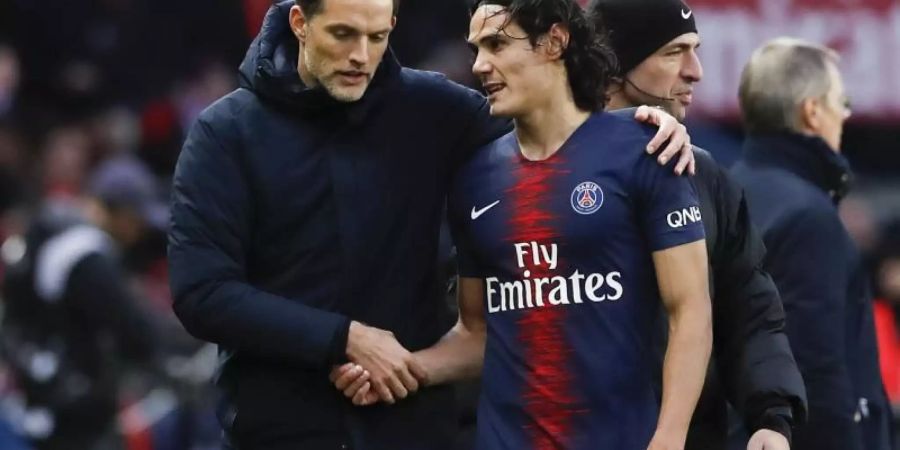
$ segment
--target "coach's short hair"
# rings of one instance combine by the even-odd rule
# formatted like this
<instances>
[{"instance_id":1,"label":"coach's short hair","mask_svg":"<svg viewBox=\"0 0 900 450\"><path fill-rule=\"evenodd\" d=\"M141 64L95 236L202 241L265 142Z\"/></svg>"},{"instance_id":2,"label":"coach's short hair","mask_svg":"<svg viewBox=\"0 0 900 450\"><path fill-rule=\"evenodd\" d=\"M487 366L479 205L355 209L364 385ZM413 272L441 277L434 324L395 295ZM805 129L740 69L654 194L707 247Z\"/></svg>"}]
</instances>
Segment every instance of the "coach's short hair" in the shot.
<instances>
[{"instance_id":1,"label":"coach's short hair","mask_svg":"<svg viewBox=\"0 0 900 450\"><path fill-rule=\"evenodd\" d=\"M328 0L295 0L295 4L300 7L307 19L310 19L320 12L323 7L323 3ZM399 7L400 0L393 0L393 12L395 16Z\"/></svg>"},{"instance_id":2,"label":"coach's short hair","mask_svg":"<svg viewBox=\"0 0 900 450\"><path fill-rule=\"evenodd\" d=\"M825 97L831 88L831 81L830 67L836 67L840 57L835 51L820 45L794 38L780 37L767 42L753 53L742 74L739 91L739 98L744 124L748 132L757 133L787 130L799 131L801 127L800 116L800 106L804 99Z\"/></svg>"}]
</instances>

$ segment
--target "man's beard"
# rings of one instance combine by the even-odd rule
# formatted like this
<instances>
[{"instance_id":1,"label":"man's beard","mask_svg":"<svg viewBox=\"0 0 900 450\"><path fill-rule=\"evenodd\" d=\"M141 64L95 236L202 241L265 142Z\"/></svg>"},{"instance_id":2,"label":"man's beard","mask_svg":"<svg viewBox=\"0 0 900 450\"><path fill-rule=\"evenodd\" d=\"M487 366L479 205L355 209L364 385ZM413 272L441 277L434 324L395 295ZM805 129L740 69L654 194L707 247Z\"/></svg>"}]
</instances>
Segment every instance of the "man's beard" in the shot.
<instances>
[{"instance_id":1,"label":"man's beard","mask_svg":"<svg viewBox=\"0 0 900 450\"><path fill-rule=\"evenodd\" d=\"M367 80L366 84L357 88L342 88L339 84L338 78L340 75L334 72L326 77L322 75L329 70L322 64L317 62L318 60L308 47L303 49L308 72L316 82L318 86L326 91L328 95L337 101L345 103L355 102L363 97L368 88L370 80ZM361 92L357 89L361 88Z\"/></svg>"}]
</instances>

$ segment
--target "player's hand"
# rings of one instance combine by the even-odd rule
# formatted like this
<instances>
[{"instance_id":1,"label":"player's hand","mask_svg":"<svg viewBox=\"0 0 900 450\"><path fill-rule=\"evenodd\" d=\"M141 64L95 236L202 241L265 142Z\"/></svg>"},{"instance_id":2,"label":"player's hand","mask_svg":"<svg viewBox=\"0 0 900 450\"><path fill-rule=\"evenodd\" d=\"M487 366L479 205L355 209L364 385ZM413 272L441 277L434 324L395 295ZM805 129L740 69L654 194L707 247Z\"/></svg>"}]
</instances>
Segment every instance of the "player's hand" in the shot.
<instances>
[{"instance_id":1,"label":"player's hand","mask_svg":"<svg viewBox=\"0 0 900 450\"><path fill-rule=\"evenodd\" d=\"M352 403L357 406L366 406L374 404L380 400L378 395L372 387L370 382L366 382L360 389L352 398Z\"/></svg>"},{"instance_id":2,"label":"player's hand","mask_svg":"<svg viewBox=\"0 0 900 450\"><path fill-rule=\"evenodd\" d=\"M362 387L365 383L369 381L371 374L360 365L353 363L347 363L340 366L335 366L330 373L329 378L332 384L348 398L352 398Z\"/></svg>"},{"instance_id":3,"label":"player's hand","mask_svg":"<svg viewBox=\"0 0 900 450\"><path fill-rule=\"evenodd\" d=\"M329 379L335 386L339 390L348 398L352 399L353 403L358 406L366 406L376 403L379 399L378 395L372 388L370 380L371 374L362 367L354 363L348 363L341 366L335 366L330 373Z\"/></svg>"},{"instance_id":4,"label":"player's hand","mask_svg":"<svg viewBox=\"0 0 900 450\"><path fill-rule=\"evenodd\" d=\"M635 119L641 122L657 125L660 129L647 145L647 153L654 154L668 140L668 144L658 156L658 163L667 164L676 155L679 159L675 167L675 173L680 175L686 170L693 176L696 170L692 144L687 129L672 116L661 109L643 105L638 108L635 113Z\"/></svg>"},{"instance_id":5,"label":"player's hand","mask_svg":"<svg viewBox=\"0 0 900 450\"><path fill-rule=\"evenodd\" d=\"M412 354L399 343L391 332L364 325L353 320L349 329L346 354L351 361L367 369L370 374L369 382L371 386L381 399L387 403L392 404L398 399L406 398L409 394L417 391L419 387L419 380L425 379L425 372L414 358Z\"/></svg>"},{"instance_id":6,"label":"player's hand","mask_svg":"<svg viewBox=\"0 0 900 450\"><path fill-rule=\"evenodd\" d=\"M747 450L790 450L790 446L786 437L779 433L768 429L761 429L753 434L747 445Z\"/></svg>"}]
</instances>

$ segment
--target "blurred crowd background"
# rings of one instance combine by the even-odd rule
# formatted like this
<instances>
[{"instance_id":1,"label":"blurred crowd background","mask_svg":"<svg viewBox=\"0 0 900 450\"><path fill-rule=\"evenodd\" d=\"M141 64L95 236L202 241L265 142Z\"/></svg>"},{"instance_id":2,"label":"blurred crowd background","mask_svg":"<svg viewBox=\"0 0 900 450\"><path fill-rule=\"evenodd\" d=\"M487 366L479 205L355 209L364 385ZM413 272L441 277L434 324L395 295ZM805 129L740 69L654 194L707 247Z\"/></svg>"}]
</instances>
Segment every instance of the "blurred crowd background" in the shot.
<instances>
[{"instance_id":1,"label":"blurred crowd background","mask_svg":"<svg viewBox=\"0 0 900 450\"><path fill-rule=\"evenodd\" d=\"M19 239L42 210L68 208L87 213L87 198L125 193L123 202L136 202L143 212L155 201L163 206L184 134L202 109L237 86L237 67L271 0L0 0L0 235L3 277L23 253ZM739 72L752 51L765 40L782 34L801 37L830 46L842 54L841 67L855 113L845 128L843 149L855 168L854 191L841 207L842 217L868 260L873 290L878 300L876 312L884 380L895 407L900 406L900 252L900 4L895 0L692 0L703 44L699 52L705 76L697 88L689 126L694 142L711 151L726 166L739 157L742 136L737 106ZM219 432L214 417L215 391L209 388L216 357L215 348L193 340L183 331L171 311L165 260L165 210L119 224L120 275L141 309L161 331L151 361L131 361L127 350L116 364L116 375L103 387L117 394L118 424L113 433L125 436L128 449L218 449ZM468 25L466 0L403 0L392 39L392 47L403 65L443 72L456 81L477 87L470 73L471 54L462 40ZM5 349L0 365L0 449L30 449L19 436L39 436L54 427L51 419L24 406L21 367L58 369L38 352L22 363L13 350Z\"/></svg>"}]
</instances>

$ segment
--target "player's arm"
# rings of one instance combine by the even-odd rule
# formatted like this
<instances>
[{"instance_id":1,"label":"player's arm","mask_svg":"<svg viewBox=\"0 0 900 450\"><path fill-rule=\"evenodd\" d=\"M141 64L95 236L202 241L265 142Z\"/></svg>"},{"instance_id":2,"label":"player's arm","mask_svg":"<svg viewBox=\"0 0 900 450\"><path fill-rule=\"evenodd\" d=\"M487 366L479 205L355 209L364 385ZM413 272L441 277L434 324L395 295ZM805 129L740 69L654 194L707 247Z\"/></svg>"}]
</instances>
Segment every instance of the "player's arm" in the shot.
<instances>
[{"instance_id":1,"label":"player's arm","mask_svg":"<svg viewBox=\"0 0 900 450\"><path fill-rule=\"evenodd\" d=\"M455 326L435 345L414 354L427 375L425 381L427 385L441 384L476 377L480 374L483 365L486 336L486 321L484 309L484 279L460 277L458 290L459 318Z\"/></svg>"},{"instance_id":2,"label":"player's arm","mask_svg":"<svg viewBox=\"0 0 900 450\"><path fill-rule=\"evenodd\" d=\"M482 370L486 337L486 322L484 314L484 279L460 277L457 293L459 308L459 317L457 323L435 345L412 354L426 375L423 380L426 385L442 384L468 378L477 377ZM367 405L379 400L371 390L368 371L351 363L344 365L332 372L332 380L336 388L340 390L357 405Z\"/></svg>"},{"instance_id":3,"label":"player's arm","mask_svg":"<svg viewBox=\"0 0 900 450\"><path fill-rule=\"evenodd\" d=\"M652 256L657 276L659 290L669 318L669 338L663 368L663 387L662 404L656 432L648 449L683 449L692 415L704 383L712 342L711 306L708 289L707 257L705 241L701 240L653 252Z\"/></svg>"}]
</instances>

